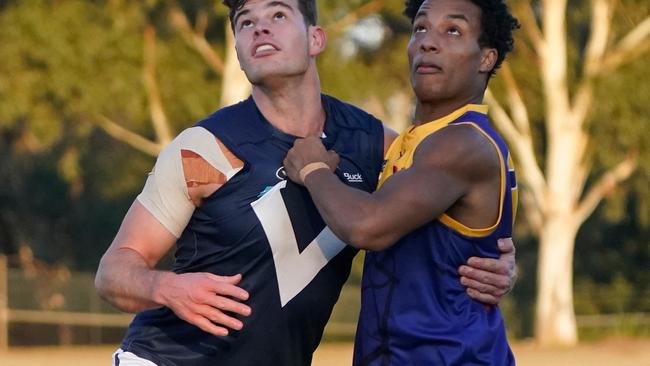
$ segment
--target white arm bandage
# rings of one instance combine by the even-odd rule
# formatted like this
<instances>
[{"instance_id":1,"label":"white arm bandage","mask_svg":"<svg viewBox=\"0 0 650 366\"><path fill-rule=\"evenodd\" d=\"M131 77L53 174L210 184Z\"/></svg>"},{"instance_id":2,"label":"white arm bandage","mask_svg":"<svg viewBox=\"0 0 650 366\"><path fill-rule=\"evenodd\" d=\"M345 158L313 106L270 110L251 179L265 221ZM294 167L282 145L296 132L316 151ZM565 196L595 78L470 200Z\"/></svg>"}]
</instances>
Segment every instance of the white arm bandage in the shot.
<instances>
[{"instance_id":1,"label":"white arm bandage","mask_svg":"<svg viewBox=\"0 0 650 366\"><path fill-rule=\"evenodd\" d=\"M154 168L148 177L142 192L138 195L137 200L166 228L177 238L182 234L192 215L195 207L190 199L182 164L181 150L189 150L199 155L207 162L225 176L228 181L242 168L233 168L223 152L219 147L214 135L202 127L193 127L184 131L160 152Z\"/></svg>"}]
</instances>

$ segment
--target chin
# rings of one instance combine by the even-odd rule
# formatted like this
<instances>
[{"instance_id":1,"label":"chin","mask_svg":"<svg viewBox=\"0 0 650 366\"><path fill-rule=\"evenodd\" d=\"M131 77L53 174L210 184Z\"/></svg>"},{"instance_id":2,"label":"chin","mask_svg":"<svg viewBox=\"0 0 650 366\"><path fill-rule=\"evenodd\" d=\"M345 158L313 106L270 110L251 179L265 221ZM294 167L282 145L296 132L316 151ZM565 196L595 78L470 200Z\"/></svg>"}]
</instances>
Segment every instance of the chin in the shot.
<instances>
[{"instance_id":1,"label":"chin","mask_svg":"<svg viewBox=\"0 0 650 366\"><path fill-rule=\"evenodd\" d=\"M444 99L445 96L443 92L440 88L434 88L430 87L415 87L414 92L418 100L422 102L432 101L437 100Z\"/></svg>"},{"instance_id":2,"label":"chin","mask_svg":"<svg viewBox=\"0 0 650 366\"><path fill-rule=\"evenodd\" d=\"M271 70L267 69L263 70L258 69L246 72L245 73L248 79L251 84L260 84L264 83L264 81L278 76L281 73L277 70Z\"/></svg>"},{"instance_id":3,"label":"chin","mask_svg":"<svg viewBox=\"0 0 650 366\"><path fill-rule=\"evenodd\" d=\"M445 88L445 84L439 80L434 80L421 78L413 80L411 84L414 91L416 95L433 94L431 93L437 94L441 92Z\"/></svg>"}]
</instances>

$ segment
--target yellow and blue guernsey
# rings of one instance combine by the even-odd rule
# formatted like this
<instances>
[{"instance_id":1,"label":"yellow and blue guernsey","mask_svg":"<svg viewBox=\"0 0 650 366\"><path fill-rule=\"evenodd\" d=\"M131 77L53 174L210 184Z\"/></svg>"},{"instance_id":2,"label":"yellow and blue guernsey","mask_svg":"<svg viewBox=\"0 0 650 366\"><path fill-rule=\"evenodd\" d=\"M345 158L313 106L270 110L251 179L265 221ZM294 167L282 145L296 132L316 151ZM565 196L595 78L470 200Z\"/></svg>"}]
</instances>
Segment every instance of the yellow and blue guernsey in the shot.
<instances>
[{"instance_id":1,"label":"yellow and blue guernsey","mask_svg":"<svg viewBox=\"0 0 650 366\"><path fill-rule=\"evenodd\" d=\"M459 281L457 268L473 256L498 258L497 238L511 236L517 201L517 185L513 166L507 146L490 124L486 114L488 107L481 105L468 105L443 118L413 128L401 134L390 147L379 186L396 172L411 167L416 148L426 137L447 126L464 124L478 128L494 145L501 161L501 184L499 217L495 224L486 228L469 228L445 214L403 237L392 247L384 251L366 253L362 287L362 303L355 345L354 365L391 366L424 365L514 365L515 361L507 341L503 318L498 307L486 305L470 298Z\"/></svg>"}]
</instances>

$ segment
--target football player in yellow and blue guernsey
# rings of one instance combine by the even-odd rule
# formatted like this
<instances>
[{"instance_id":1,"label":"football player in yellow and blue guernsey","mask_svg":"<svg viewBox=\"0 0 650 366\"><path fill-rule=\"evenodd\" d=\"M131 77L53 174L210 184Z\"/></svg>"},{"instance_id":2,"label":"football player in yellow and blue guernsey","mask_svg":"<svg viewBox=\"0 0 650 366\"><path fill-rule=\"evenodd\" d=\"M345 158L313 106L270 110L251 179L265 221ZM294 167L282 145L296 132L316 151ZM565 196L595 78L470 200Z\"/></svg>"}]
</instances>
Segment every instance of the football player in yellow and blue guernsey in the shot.
<instances>
[{"instance_id":1,"label":"football player in yellow and blue guernsey","mask_svg":"<svg viewBox=\"0 0 650 366\"><path fill-rule=\"evenodd\" d=\"M291 179L306 186L324 220L336 235L349 244L367 250L363 276L361 309L355 344L354 365L389 366L425 365L514 365L515 361L507 341L504 321L498 308L471 299L456 278L456 268L471 256L495 257L499 255L497 238L511 236L517 199L517 186L511 158L507 146L489 122L487 106L481 104L490 77L513 47L512 31L520 26L501 0L408 0L405 13L412 21L412 34L408 49L410 79L417 99L413 126L401 134L390 146L378 188L374 193L364 192L342 183L326 166L334 153L326 149L319 139L310 138L297 141L285 160L285 166Z\"/></svg>"},{"instance_id":2,"label":"football player in yellow and blue guernsey","mask_svg":"<svg viewBox=\"0 0 650 366\"><path fill-rule=\"evenodd\" d=\"M281 163L297 137L313 136L328 148L338 151L343 161L338 177L355 177L346 183L368 192L376 188L386 148L395 136L375 118L353 106L321 93L316 58L328 43L323 29L316 24L316 0L227 0L240 64L252 85L252 95L244 101L221 109L184 131L162 151L141 192L129 210L115 238L99 264L96 282L100 295L120 310L137 313L113 359L114 365L179 366L309 366L358 249L345 245L324 223L305 188L287 180ZM175 262L171 272L155 269L159 259L174 247ZM505 268L498 259L482 258L488 266L477 266L474 270ZM492 279L512 280L508 273L495 270ZM496 284L488 279L483 285Z\"/></svg>"}]
</instances>

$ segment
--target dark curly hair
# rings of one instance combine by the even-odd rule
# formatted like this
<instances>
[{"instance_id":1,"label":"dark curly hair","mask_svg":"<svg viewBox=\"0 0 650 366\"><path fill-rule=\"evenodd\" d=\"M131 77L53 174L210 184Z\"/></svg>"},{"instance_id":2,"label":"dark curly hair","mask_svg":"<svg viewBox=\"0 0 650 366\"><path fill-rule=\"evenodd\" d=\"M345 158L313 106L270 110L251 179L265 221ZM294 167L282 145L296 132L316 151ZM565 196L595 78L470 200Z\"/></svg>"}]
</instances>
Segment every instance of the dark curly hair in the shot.
<instances>
[{"instance_id":1,"label":"dark curly hair","mask_svg":"<svg viewBox=\"0 0 650 366\"><path fill-rule=\"evenodd\" d=\"M494 68L490 72L490 76L493 75L500 66L508 53L512 51L514 46L513 31L520 27L518 20L512 16L506 4L501 0L469 0L481 9L481 34L478 41L480 47L487 47L496 49L498 54ZM425 0L406 0L404 14L413 22L416 15Z\"/></svg>"},{"instance_id":2,"label":"dark curly hair","mask_svg":"<svg viewBox=\"0 0 650 366\"><path fill-rule=\"evenodd\" d=\"M298 0L298 6L307 26L316 25L318 20L318 14L317 9L316 0ZM232 28L234 32L234 19L236 12L240 10L244 6L248 0L223 0L223 4L229 8L229 16Z\"/></svg>"}]
</instances>

